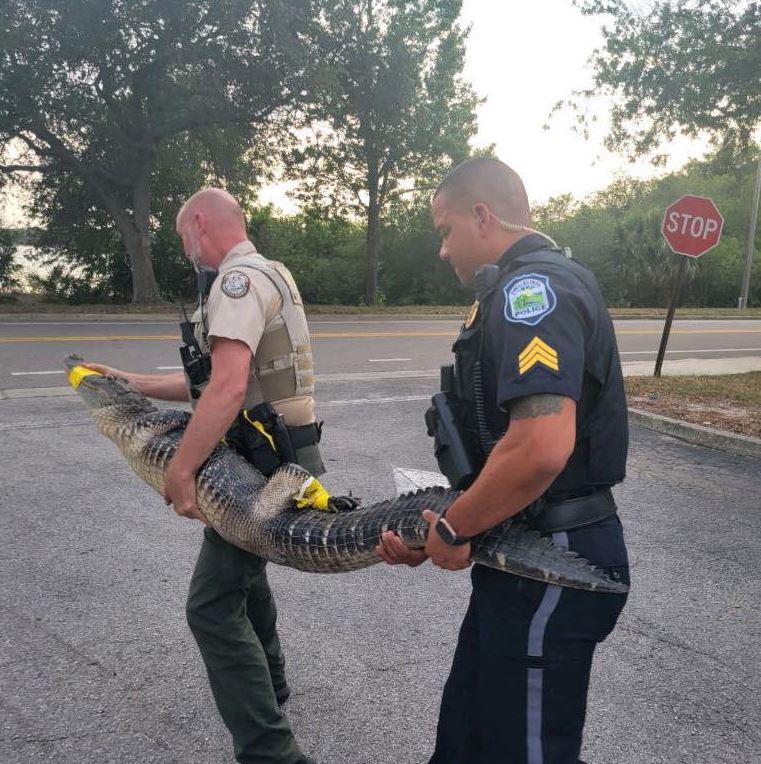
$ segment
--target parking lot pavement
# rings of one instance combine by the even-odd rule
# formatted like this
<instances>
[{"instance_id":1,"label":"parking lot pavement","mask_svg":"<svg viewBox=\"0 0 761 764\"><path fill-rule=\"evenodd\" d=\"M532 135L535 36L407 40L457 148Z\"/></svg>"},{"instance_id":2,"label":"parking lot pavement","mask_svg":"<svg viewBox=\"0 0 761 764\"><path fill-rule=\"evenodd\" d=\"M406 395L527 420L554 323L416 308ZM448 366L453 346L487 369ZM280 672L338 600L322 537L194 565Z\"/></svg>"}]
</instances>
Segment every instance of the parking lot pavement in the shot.
<instances>
[{"instance_id":1,"label":"parking lot pavement","mask_svg":"<svg viewBox=\"0 0 761 764\"><path fill-rule=\"evenodd\" d=\"M178 518L131 473L116 449L96 432L76 397L0 401L0 511L2 595L0 757L3 764L137 762L204 764L232 761L227 734L217 716L201 663L184 620L185 592L199 543L200 526ZM631 552L634 588L618 629L600 649L593 677L584 758L593 764L761 762L761 663L758 659L761 623L757 607L761 575L761 474L759 462L687 445L649 431L634 429L627 482L616 490ZM321 577L270 565L293 696L286 709L302 747L323 764L419 764L430 754L440 696L469 591L468 573L448 574L427 564L415 570L379 566L351 574ZM320 390L329 488L342 492L351 488L368 502L393 494L392 466L436 469L421 417L435 379L402 379L336 382Z\"/></svg>"}]
</instances>

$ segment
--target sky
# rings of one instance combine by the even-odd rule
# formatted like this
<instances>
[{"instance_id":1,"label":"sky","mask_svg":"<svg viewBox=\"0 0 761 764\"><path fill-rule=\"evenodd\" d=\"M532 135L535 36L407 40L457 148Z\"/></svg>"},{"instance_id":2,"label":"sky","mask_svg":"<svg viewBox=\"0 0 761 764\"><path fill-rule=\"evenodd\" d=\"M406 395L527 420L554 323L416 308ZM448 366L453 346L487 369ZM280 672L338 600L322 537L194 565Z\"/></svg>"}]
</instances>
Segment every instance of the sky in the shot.
<instances>
[{"instance_id":1,"label":"sky","mask_svg":"<svg viewBox=\"0 0 761 764\"><path fill-rule=\"evenodd\" d=\"M587 62L595 49L603 44L601 28L606 18L584 16L569 0L464 0L460 24L471 27L466 50L465 78L471 82L479 96L487 99L478 109L479 130L474 143L479 147L495 143L498 157L513 167L522 177L532 203L543 203L553 196L568 193L580 198L605 187L619 175L653 176L678 168L690 159L705 154L705 143L680 138L671 143L666 166L656 169L645 160L632 164L623 156L610 153L603 147L607 110L607 103L601 100L591 106L598 117L598 131L587 140L571 130L572 116L569 111L549 118L553 105L592 84L593 72ZM276 185L262 191L261 198L288 212L296 210L287 197L287 185Z\"/></svg>"},{"instance_id":2,"label":"sky","mask_svg":"<svg viewBox=\"0 0 761 764\"><path fill-rule=\"evenodd\" d=\"M560 100L569 98L573 92L591 85L593 73L587 62L595 49L603 44L601 29L607 18L583 16L570 0L532 0L528 2L505 2L498 0L464 0L462 20L471 27L467 50L465 74L480 95L487 99L478 112L479 129L477 145L495 143L498 156L520 174L533 201L543 202L552 196L568 193L581 197L605 187L619 174L632 174L642 177L665 172L644 161L631 165L625 157L605 151L603 141L607 119L607 104L600 100L590 106L598 114L600 129L588 140L571 130L572 114L563 111L548 120L552 107ZM691 158L705 154L705 144L678 138L669 148L668 169L676 169ZM548 131L542 129L545 124L551 125Z\"/></svg>"},{"instance_id":3,"label":"sky","mask_svg":"<svg viewBox=\"0 0 761 764\"><path fill-rule=\"evenodd\" d=\"M646 177L665 172L663 168L656 170L644 160L632 165L624 157L607 152L603 147L606 106L602 101L593 105L600 118L599 131L588 140L571 131L571 113L562 113L549 120L550 130L544 131L553 104L592 83L592 70L586 63L596 47L602 43L601 27L605 18L583 16L570 0L464 0L461 22L471 27L467 48L465 75L485 102L478 110L479 131L475 141L477 147L495 143L497 155L522 175L532 203L542 203L553 196L568 193L580 198L605 187L620 173ZM685 139L673 142L669 147L670 159L666 169L676 169L692 157L703 156L705 145ZM287 213L296 210L281 184L263 190L262 201L273 203ZM8 199L4 210L0 208L0 223L22 225L18 206Z\"/></svg>"}]
</instances>

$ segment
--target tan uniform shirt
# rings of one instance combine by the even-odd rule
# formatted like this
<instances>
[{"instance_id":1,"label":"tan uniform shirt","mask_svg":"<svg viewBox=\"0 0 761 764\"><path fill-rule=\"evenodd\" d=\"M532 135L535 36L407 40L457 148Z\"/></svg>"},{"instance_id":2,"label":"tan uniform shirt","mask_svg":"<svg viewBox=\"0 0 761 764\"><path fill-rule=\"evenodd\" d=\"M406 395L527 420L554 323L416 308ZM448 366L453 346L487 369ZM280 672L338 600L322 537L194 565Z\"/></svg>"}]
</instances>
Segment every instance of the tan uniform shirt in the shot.
<instances>
[{"instance_id":1,"label":"tan uniform shirt","mask_svg":"<svg viewBox=\"0 0 761 764\"><path fill-rule=\"evenodd\" d=\"M225 257L219 268L218 276L213 283L205 307L196 311L192 318L197 339L203 352L209 352L215 338L224 338L243 342L251 351L252 357L244 408L249 408L264 401L261 386L257 377L257 349L266 327L279 316L284 302L277 288L265 274L245 264L268 263L250 241L244 241L232 248ZM315 421L313 395L301 395L289 398L269 401L289 426L301 426ZM238 278L238 274L242 274L247 278Z\"/></svg>"}]
</instances>

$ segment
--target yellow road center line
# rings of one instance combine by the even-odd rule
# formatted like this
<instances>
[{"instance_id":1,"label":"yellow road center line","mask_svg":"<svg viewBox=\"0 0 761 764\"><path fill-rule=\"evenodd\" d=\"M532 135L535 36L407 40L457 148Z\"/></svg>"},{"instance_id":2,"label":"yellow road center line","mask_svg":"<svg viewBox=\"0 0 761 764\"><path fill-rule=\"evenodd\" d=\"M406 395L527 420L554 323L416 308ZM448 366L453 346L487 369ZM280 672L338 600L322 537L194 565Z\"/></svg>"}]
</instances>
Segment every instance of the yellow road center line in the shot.
<instances>
[{"instance_id":1,"label":"yellow road center line","mask_svg":"<svg viewBox=\"0 0 761 764\"><path fill-rule=\"evenodd\" d=\"M115 341L168 341L181 339L179 335L105 335L101 336L39 336L17 337L0 337L0 343L34 343L57 342L83 342L92 341L96 342ZM456 336L456 332L428 332L410 333L388 332L336 332L334 333L315 333L311 335L312 339L318 339L380 337L402 338L407 337L415 338L430 337L448 337L452 338Z\"/></svg>"},{"instance_id":2,"label":"yellow road center line","mask_svg":"<svg viewBox=\"0 0 761 764\"><path fill-rule=\"evenodd\" d=\"M180 341L180 335L88 335L86 336L20 336L0 337L0 344L9 344L67 342L100 342L123 341ZM457 333L449 331L437 332L317 332L310 335L314 339L409 338L455 337ZM740 328L738 329L696 329L672 330L671 335L740 334L761 334L761 328ZM662 335L662 328L650 330L619 330L616 335Z\"/></svg>"}]
</instances>

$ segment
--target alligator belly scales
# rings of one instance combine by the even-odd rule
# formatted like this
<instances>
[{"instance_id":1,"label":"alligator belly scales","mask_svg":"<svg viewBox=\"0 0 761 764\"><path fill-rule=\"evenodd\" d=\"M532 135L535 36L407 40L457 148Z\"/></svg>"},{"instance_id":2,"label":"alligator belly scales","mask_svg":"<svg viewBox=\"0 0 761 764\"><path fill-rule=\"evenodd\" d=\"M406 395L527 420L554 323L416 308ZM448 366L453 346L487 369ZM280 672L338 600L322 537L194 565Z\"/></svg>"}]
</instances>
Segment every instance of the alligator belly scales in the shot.
<instances>
[{"instance_id":1,"label":"alligator belly scales","mask_svg":"<svg viewBox=\"0 0 761 764\"><path fill-rule=\"evenodd\" d=\"M457 497L454 491L443 488L430 488L347 512L335 514L293 508L292 498L309 475L297 465L286 464L268 479L235 452L220 443L197 476L198 506L211 526L227 541L276 563L309 572L330 573L353 571L381 562L374 549L383 530L395 531L409 548L423 547L428 526L420 515L426 507L440 514ZM146 398L132 389L124 380L89 373L81 367L82 358L69 356L65 363L72 384L90 409L99 430L116 444L136 474L157 491L163 493L165 469L176 450L190 416L188 412L172 409L159 410ZM567 587L614 593L625 593L628 587L611 579L572 552L560 548L520 522L507 521L472 540L472 561L514 574Z\"/></svg>"}]
</instances>

